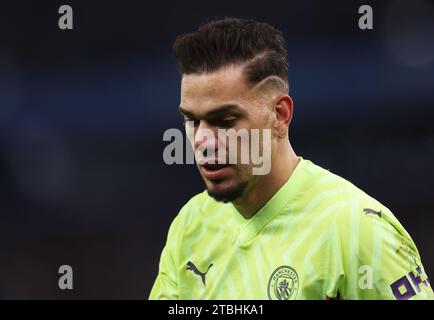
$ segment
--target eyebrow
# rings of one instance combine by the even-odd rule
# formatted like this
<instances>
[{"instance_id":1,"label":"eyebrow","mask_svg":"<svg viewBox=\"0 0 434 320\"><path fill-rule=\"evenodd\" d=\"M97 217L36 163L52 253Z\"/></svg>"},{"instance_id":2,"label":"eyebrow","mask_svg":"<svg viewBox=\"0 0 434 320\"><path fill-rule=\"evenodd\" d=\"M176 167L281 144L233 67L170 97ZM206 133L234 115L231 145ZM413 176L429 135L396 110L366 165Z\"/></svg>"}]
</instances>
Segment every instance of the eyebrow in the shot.
<instances>
[{"instance_id":1,"label":"eyebrow","mask_svg":"<svg viewBox=\"0 0 434 320\"><path fill-rule=\"evenodd\" d=\"M205 115L205 117L209 118L210 117L215 117L224 114L228 113L232 113L237 115L241 115L245 113L244 112L240 107L240 106L236 104L231 103L229 104L224 104L212 110L208 111ZM194 116L194 113L191 112L186 110L180 106L179 107L179 112L184 115L187 116Z\"/></svg>"}]
</instances>

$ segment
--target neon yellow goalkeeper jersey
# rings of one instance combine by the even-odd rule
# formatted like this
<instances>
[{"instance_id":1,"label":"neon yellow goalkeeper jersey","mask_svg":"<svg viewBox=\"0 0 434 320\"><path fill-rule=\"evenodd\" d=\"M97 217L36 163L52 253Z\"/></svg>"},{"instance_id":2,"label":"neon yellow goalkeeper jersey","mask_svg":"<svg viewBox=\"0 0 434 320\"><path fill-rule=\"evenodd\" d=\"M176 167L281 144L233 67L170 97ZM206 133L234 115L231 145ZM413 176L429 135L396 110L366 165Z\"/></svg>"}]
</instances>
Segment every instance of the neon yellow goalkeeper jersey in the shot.
<instances>
[{"instance_id":1,"label":"neon yellow goalkeeper jersey","mask_svg":"<svg viewBox=\"0 0 434 320\"><path fill-rule=\"evenodd\" d=\"M434 299L434 294L423 268L418 251L412 239L390 210L346 180L300 157L300 161L289 179L269 201L250 219L245 219L231 203L216 202L206 191L193 197L183 208L171 224L166 244L162 252L158 274L150 295L149 299L262 299L283 300L306 299Z\"/></svg>"}]
</instances>

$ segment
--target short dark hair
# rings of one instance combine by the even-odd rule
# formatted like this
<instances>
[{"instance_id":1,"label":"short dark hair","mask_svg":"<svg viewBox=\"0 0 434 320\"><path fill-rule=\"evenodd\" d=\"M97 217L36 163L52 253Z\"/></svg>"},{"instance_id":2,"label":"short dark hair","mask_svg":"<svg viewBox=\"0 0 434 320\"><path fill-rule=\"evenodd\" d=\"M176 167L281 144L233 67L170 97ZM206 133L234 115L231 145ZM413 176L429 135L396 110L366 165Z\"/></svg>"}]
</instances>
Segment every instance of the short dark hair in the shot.
<instances>
[{"instance_id":1,"label":"short dark hair","mask_svg":"<svg viewBox=\"0 0 434 320\"><path fill-rule=\"evenodd\" d=\"M182 74L200 74L214 71L224 66L232 64L245 63L244 69L248 80L252 83L257 83L269 76L278 76L288 85L288 64L287 53L282 32L269 24L249 19L231 18L217 19L202 25L196 32L180 35L176 39L173 46L173 53L178 63Z\"/></svg>"}]
</instances>

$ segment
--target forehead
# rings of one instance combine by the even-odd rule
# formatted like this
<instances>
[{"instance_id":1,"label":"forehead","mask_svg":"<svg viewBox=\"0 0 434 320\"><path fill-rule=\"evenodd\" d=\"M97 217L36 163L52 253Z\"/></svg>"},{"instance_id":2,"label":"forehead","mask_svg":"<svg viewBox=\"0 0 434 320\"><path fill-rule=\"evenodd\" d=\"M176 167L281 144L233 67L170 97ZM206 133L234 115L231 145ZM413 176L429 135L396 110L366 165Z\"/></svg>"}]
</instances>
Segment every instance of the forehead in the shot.
<instances>
[{"instance_id":1,"label":"forehead","mask_svg":"<svg viewBox=\"0 0 434 320\"><path fill-rule=\"evenodd\" d=\"M185 109L197 112L206 111L209 109L222 104L233 103L241 104L250 97L251 88L247 82L242 68L238 66L228 66L209 73L184 75L181 84L181 106Z\"/></svg>"}]
</instances>

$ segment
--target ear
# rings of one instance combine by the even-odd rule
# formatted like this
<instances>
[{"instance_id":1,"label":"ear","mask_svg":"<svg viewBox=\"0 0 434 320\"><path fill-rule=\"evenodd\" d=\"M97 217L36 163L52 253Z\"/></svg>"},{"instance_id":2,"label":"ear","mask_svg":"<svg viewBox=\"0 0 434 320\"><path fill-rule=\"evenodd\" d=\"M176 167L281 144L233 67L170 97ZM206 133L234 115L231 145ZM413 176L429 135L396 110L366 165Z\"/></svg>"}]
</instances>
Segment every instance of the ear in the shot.
<instances>
[{"instance_id":1,"label":"ear","mask_svg":"<svg viewBox=\"0 0 434 320\"><path fill-rule=\"evenodd\" d=\"M293 114L293 101L289 95L285 94L278 97L276 101L275 108L275 122L274 126L276 130L277 136L286 136L290 122L291 122Z\"/></svg>"}]
</instances>

